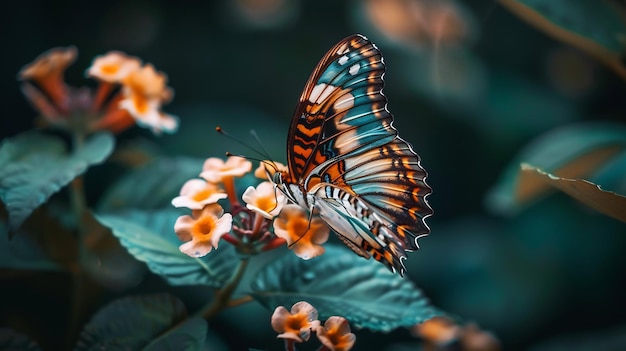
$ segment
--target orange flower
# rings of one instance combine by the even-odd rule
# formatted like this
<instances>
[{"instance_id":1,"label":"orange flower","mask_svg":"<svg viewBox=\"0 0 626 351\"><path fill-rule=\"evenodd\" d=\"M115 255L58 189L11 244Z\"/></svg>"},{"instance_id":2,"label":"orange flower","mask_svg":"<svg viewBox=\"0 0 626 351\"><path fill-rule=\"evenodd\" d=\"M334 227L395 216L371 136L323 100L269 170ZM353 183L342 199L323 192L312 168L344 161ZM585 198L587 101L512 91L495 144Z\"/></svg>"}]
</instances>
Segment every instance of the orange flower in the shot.
<instances>
[{"instance_id":1,"label":"orange flower","mask_svg":"<svg viewBox=\"0 0 626 351\"><path fill-rule=\"evenodd\" d=\"M208 158L203 165L203 170L200 176L209 182L216 183L223 182L224 178L235 177L240 177L251 171L252 163L243 158L235 156L230 156L225 163L221 158Z\"/></svg>"},{"instance_id":2,"label":"orange flower","mask_svg":"<svg viewBox=\"0 0 626 351\"><path fill-rule=\"evenodd\" d=\"M309 218L308 213L299 206L293 204L285 205L278 217L274 221L274 231L275 235L287 241L287 243L297 256L303 259L307 260L323 254L325 250L321 245L327 241L329 236L329 228L320 217Z\"/></svg>"},{"instance_id":3,"label":"orange flower","mask_svg":"<svg viewBox=\"0 0 626 351\"><path fill-rule=\"evenodd\" d=\"M178 126L178 121L176 117L164 113L160 110L162 103L167 102L172 98L173 94L172 90L166 86L167 78L165 74L161 72L157 72L152 64L148 64L143 67L130 72L122 81L123 87L122 92L123 98L119 103L119 108L127 110L136 120L138 124L152 129L155 134L162 132L175 132Z\"/></svg>"},{"instance_id":4,"label":"orange flower","mask_svg":"<svg viewBox=\"0 0 626 351\"><path fill-rule=\"evenodd\" d=\"M23 90L25 94L33 103L35 107L47 118L50 109L59 110L51 117L57 117L56 115L66 113L68 102L68 91L63 79L63 75L67 67L73 63L77 56L77 49L72 46L64 48L59 47L51 49L40 55L31 63L23 67L18 74L18 80L23 81L29 80L34 81L42 92L49 97L54 106L50 105L40 107L42 94L35 90L35 95L31 94L34 90L26 87L33 87L25 83ZM48 113L44 112L48 109Z\"/></svg>"},{"instance_id":5,"label":"orange flower","mask_svg":"<svg viewBox=\"0 0 626 351\"><path fill-rule=\"evenodd\" d=\"M272 327L277 333L281 333L276 337L291 340L298 342L307 341L310 337L311 331L319 327L320 323L317 319L318 317L318 312L313 306L306 302L302 301L293 305L290 313L285 307L281 306L277 307L272 315L271 322Z\"/></svg>"},{"instance_id":6,"label":"orange flower","mask_svg":"<svg viewBox=\"0 0 626 351\"><path fill-rule=\"evenodd\" d=\"M412 329L414 335L421 337L428 349L437 349L452 343L459 344L462 350L500 351L500 344L497 338L492 334L482 330L475 324L471 323L464 326L459 325L447 317L435 317L420 324L415 325Z\"/></svg>"},{"instance_id":7,"label":"orange flower","mask_svg":"<svg viewBox=\"0 0 626 351\"><path fill-rule=\"evenodd\" d=\"M281 172L284 173L288 172L288 167L278 162L270 161L262 161L257 168L254 173L255 177L262 179L268 179L268 174L270 178L277 172Z\"/></svg>"},{"instance_id":8,"label":"orange flower","mask_svg":"<svg viewBox=\"0 0 626 351\"><path fill-rule=\"evenodd\" d=\"M247 208L259 214L268 219L271 219L278 214L286 203L288 199L270 182L262 182L255 188L251 186L246 189L242 196Z\"/></svg>"},{"instance_id":9,"label":"orange flower","mask_svg":"<svg viewBox=\"0 0 626 351\"><path fill-rule=\"evenodd\" d=\"M149 99L155 98L159 100L168 100L171 96L171 91L166 87L167 77L163 72L157 72L152 64L147 63L144 67L130 72L122 81L123 84L129 94L134 94L141 95Z\"/></svg>"},{"instance_id":10,"label":"orange flower","mask_svg":"<svg viewBox=\"0 0 626 351\"><path fill-rule=\"evenodd\" d=\"M497 351L499 351L501 348L499 340L491 333L480 329L479 326L473 323L470 323L464 327L460 338L461 344L465 350Z\"/></svg>"},{"instance_id":11,"label":"orange flower","mask_svg":"<svg viewBox=\"0 0 626 351\"><path fill-rule=\"evenodd\" d=\"M236 195L234 181L234 177L240 177L251 171L252 163L240 157L234 156L230 156L225 163L221 158L208 158L203 165L203 170L199 176L212 183L217 183L221 182L224 186L230 200L232 206L236 205Z\"/></svg>"},{"instance_id":12,"label":"orange flower","mask_svg":"<svg viewBox=\"0 0 626 351\"><path fill-rule=\"evenodd\" d=\"M201 210L194 210L191 216L186 215L178 218L174 226L174 229L180 240L186 242L180 246L180 251L192 257L202 257L209 253L213 248L217 248L220 238L225 234L229 232L232 227L232 215L228 213L225 214L221 206L217 204L211 204L206 206Z\"/></svg>"},{"instance_id":13,"label":"orange flower","mask_svg":"<svg viewBox=\"0 0 626 351\"><path fill-rule=\"evenodd\" d=\"M351 331L348 321L344 317L332 316L327 319L323 327L318 325L316 332L317 337L324 346L330 350L337 351L347 351L351 349L355 343L356 337Z\"/></svg>"},{"instance_id":14,"label":"orange flower","mask_svg":"<svg viewBox=\"0 0 626 351\"><path fill-rule=\"evenodd\" d=\"M184 184L180 192L180 195L172 200L172 205L176 207L186 207L193 210L197 210L201 209L206 205L215 203L219 200L227 197L227 195L213 183L209 183L202 179L191 179Z\"/></svg>"},{"instance_id":15,"label":"orange flower","mask_svg":"<svg viewBox=\"0 0 626 351\"><path fill-rule=\"evenodd\" d=\"M138 58L129 56L122 52L116 51L111 51L105 55L98 56L94 59L92 65L87 69L86 74L88 77L92 77L108 83L119 83L132 73L139 70L141 65L141 60Z\"/></svg>"},{"instance_id":16,"label":"orange flower","mask_svg":"<svg viewBox=\"0 0 626 351\"><path fill-rule=\"evenodd\" d=\"M432 343L438 345L446 344L455 339L460 335L460 327L455 324L452 320L444 317L434 317L420 324L417 324L413 329L415 334Z\"/></svg>"}]
</instances>

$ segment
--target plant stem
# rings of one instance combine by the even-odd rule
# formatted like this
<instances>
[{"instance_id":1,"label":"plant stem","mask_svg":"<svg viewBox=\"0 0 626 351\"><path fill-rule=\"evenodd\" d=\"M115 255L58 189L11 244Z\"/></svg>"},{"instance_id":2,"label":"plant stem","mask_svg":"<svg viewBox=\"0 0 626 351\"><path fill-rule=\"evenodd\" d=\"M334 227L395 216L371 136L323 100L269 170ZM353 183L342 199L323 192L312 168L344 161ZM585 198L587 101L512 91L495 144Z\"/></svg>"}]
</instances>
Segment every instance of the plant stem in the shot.
<instances>
[{"instance_id":1,"label":"plant stem","mask_svg":"<svg viewBox=\"0 0 626 351\"><path fill-rule=\"evenodd\" d=\"M253 301L253 299L251 296L247 295L240 298L230 300L227 304L227 307L234 307Z\"/></svg>"},{"instance_id":2,"label":"plant stem","mask_svg":"<svg viewBox=\"0 0 626 351\"><path fill-rule=\"evenodd\" d=\"M248 259L244 257L240 262L235 273L225 285L222 289L217 290L213 301L204 308L200 310L198 314L201 314L204 318L208 320L212 318L224 308L228 306L230 298L241 280L246 270L248 263Z\"/></svg>"},{"instance_id":3,"label":"plant stem","mask_svg":"<svg viewBox=\"0 0 626 351\"><path fill-rule=\"evenodd\" d=\"M66 349L71 349L79 331L83 309L84 279L85 249L85 234L86 230L83 218L86 208L86 204L84 188L84 181L82 176L77 176L71 183L69 188L72 206L76 222L77 246L76 248L77 252L78 268L75 273L72 282L71 308L66 345ZM84 141L84 134L75 131L73 141L73 152L77 152L83 147Z\"/></svg>"}]
</instances>

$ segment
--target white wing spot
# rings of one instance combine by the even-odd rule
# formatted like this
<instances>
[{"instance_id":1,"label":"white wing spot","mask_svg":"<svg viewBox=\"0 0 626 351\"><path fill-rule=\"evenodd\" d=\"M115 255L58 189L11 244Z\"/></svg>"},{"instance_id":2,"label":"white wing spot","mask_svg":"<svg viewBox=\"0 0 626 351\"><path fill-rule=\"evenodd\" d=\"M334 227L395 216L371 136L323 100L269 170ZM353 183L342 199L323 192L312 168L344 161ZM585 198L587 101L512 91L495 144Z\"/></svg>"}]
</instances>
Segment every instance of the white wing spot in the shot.
<instances>
[{"instance_id":1,"label":"white wing spot","mask_svg":"<svg viewBox=\"0 0 626 351\"><path fill-rule=\"evenodd\" d=\"M318 104L324 101L336 88L335 86L324 84L326 83L320 83L313 88L310 95L309 96L308 100L312 103L318 103Z\"/></svg>"},{"instance_id":2,"label":"white wing spot","mask_svg":"<svg viewBox=\"0 0 626 351\"><path fill-rule=\"evenodd\" d=\"M357 74L360 69L360 65L358 63L350 67L349 72L350 74L354 76L356 74Z\"/></svg>"},{"instance_id":3,"label":"white wing spot","mask_svg":"<svg viewBox=\"0 0 626 351\"><path fill-rule=\"evenodd\" d=\"M340 55L341 55L345 54L349 52L349 48L347 44L343 44L337 51L337 54Z\"/></svg>"},{"instance_id":4,"label":"white wing spot","mask_svg":"<svg viewBox=\"0 0 626 351\"><path fill-rule=\"evenodd\" d=\"M334 108L337 112L341 112L350 108L354 106L354 97L352 94L348 93L338 99L334 104Z\"/></svg>"},{"instance_id":5,"label":"white wing spot","mask_svg":"<svg viewBox=\"0 0 626 351\"><path fill-rule=\"evenodd\" d=\"M341 57L338 61L339 65L343 65L348 61L348 57L345 55Z\"/></svg>"}]
</instances>

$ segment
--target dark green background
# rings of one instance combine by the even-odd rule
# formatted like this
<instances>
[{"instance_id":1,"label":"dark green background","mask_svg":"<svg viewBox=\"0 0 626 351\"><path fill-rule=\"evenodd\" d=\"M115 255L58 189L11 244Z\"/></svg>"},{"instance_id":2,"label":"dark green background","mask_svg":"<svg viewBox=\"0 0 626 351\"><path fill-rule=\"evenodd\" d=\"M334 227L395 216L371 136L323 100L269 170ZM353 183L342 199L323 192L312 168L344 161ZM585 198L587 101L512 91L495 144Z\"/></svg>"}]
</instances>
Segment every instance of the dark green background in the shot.
<instances>
[{"instance_id":1,"label":"dark green background","mask_svg":"<svg viewBox=\"0 0 626 351\"><path fill-rule=\"evenodd\" d=\"M456 65L431 65L448 51L434 51L431 45L411 50L389 42L360 15L360 1L297 1L289 18L284 24L265 29L245 22L226 1L136 2L23 1L3 5L0 23L0 40L4 49L0 75L2 114L0 130L3 139L33 126L35 114L20 93L16 75L20 68L50 47L74 45L80 50L78 60L66 73L70 86L95 85L83 76L93 57L115 49L140 57L167 73L176 98L164 110L180 117L180 132L152 139L165 155L221 156L226 151L258 156L214 133L215 125L221 125L237 138L256 144L247 132L254 129L274 159L284 161L286 131L301 90L316 63L331 46L350 33L362 33L377 43L384 55L387 68L385 92L399 132L421 156L434 191L430 201L436 213L429 221L433 235L420 241L422 249L407 260L409 275L437 306L494 332L508 349L523 349L559 335L606 330L623 323L626 316L623 279L626 265L621 257L625 242L623 224L596 213L559 194L549 197L513 217L503 218L486 211L485 195L520 149L543 132L579 121L623 121L625 102L624 82L585 54L556 41L517 18L501 6L489 0L462 1L473 35L458 51L467 58L470 68L456 70ZM569 54L594 79L581 90L573 92L559 88L552 78L550 60L558 52ZM241 326L227 318L211 326L240 347L277 348L271 332L263 337L251 331L252 325L242 326L251 337L243 341L236 331ZM48 287L56 281L54 277L39 283L1 290L18 306L26 306L35 300L56 301ZM426 81L434 73L457 78L465 88L457 95L447 94ZM408 333L396 332L390 337L367 333L357 339L357 349L367 349L368 340L389 345L397 341L408 342ZM154 276L132 293L166 289ZM65 313L61 305L39 303L41 315ZM104 183L96 178L89 182L91 202L96 200ZM121 142L150 134L136 129L120 135ZM266 323L262 330L268 331L269 315L260 313L254 324ZM174 291L187 296L192 307L197 294L178 288ZM39 342L46 346L53 337L49 335ZM575 82L581 72L570 72Z\"/></svg>"}]
</instances>

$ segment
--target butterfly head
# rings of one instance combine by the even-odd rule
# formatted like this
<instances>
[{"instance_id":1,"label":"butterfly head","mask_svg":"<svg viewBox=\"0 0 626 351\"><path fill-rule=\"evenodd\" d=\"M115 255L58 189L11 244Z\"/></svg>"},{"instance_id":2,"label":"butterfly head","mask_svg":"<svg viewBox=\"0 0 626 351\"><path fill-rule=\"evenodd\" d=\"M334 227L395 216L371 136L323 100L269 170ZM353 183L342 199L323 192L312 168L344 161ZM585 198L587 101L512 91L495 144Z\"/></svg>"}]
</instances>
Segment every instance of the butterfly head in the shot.
<instances>
[{"instance_id":1,"label":"butterfly head","mask_svg":"<svg viewBox=\"0 0 626 351\"><path fill-rule=\"evenodd\" d=\"M280 186L284 185L283 184L283 176L282 172L275 172L272 176L272 182L277 185Z\"/></svg>"}]
</instances>

